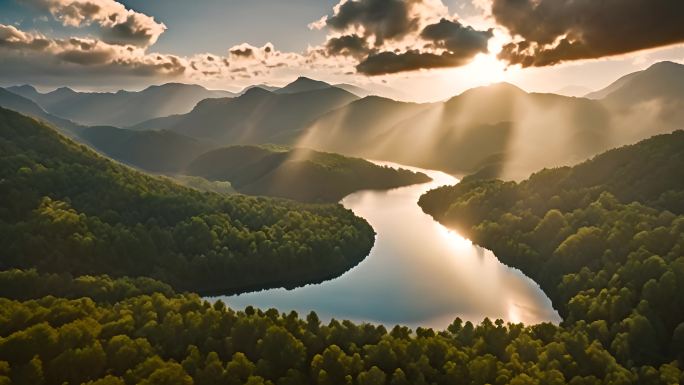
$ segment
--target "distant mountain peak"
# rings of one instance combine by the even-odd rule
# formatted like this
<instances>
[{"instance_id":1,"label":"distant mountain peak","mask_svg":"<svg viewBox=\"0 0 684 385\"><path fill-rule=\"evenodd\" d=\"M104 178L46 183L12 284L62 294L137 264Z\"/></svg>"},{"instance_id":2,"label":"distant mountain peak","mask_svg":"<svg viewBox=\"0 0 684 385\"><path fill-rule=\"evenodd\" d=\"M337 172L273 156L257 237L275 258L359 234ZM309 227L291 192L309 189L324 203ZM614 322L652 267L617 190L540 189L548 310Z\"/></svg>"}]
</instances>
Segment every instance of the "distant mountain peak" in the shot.
<instances>
[{"instance_id":1,"label":"distant mountain peak","mask_svg":"<svg viewBox=\"0 0 684 385\"><path fill-rule=\"evenodd\" d=\"M18 85L10 87L7 88L10 90L18 90L34 92L38 92L36 88L29 84L25 84L21 85Z\"/></svg>"},{"instance_id":2,"label":"distant mountain peak","mask_svg":"<svg viewBox=\"0 0 684 385\"><path fill-rule=\"evenodd\" d=\"M669 69L682 69L684 68L684 64L677 63L672 61L661 61L651 65L646 71L656 70Z\"/></svg>"},{"instance_id":3,"label":"distant mountain peak","mask_svg":"<svg viewBox=\"0 0 684 385\"><path fill-rule=\"evenodd\" d=\"M72 89L68 87L60 87L49 93L52 94L76 94L77 92Z\"/></svg>"},{"instance_id":4,"label":"distant mountain peak","mask_svg":"<svg viewBox=\"0 0 684 385\"><path fill-rule=\"evenodd\" d=\"M497 96L504 95L520 95L527 94L527 92L519 87L513 84L506 82L501 82L495 83L489 85L472 88L465 91L461 94L455 97L456 98L472 96L497 95Z\"/></svg>"},{"instance_id":5,"label":"distant mountain peak","mask_svg":"<svg viewBox=\"0 0 684 385\"><path fill-rule=\"evenodd\" d=\"M257 86L247 89L243 94L243 96L252 95L269 95L274 93L266 89Z\"/></svg>"},{"instance_id":6,"label":"distant mountain peak","mask_svg":"<svg viewBox=\"0 0 684 385\"><path fill-rule=\"evenodd\" d=\"M676 90L681 81L681 75L684 74L684 65L682 64L670 61L662 61L653 64L646 69L628 74L623 76L606 87L600 90L587 94L585 97L592 99L602 99L614 94L620 94L620 90L635 84L637 82L651 83L653 87L656 83L667 88L672 88ZM634 92L629 90L624 93Z\"/></svg>"},{"instance_id":7,"label":"distant mountain peak","mask_svg":"<svg viewBox=\"0 0 684 385\"><path fill-rule=\"evenodd\" d=\"M199 88L207 90L206 89L206 88L200 85L196 84L191 84L176 82L169 82L163 84L151 86L147 88Z\"/></svg>"},{"instance_id":8,"label":"distant mountain peak","mask_svg":"<svg viewBox=\"0 0 684 385\"><path fill-rule=\"evenodd\" d=\"M332 86L325 82L317 80L302 76L300 76L294 81L276 91L276 93L284 94L285 93L295 93L311 91L331 88Z\"/></svg>"}]
</instances>

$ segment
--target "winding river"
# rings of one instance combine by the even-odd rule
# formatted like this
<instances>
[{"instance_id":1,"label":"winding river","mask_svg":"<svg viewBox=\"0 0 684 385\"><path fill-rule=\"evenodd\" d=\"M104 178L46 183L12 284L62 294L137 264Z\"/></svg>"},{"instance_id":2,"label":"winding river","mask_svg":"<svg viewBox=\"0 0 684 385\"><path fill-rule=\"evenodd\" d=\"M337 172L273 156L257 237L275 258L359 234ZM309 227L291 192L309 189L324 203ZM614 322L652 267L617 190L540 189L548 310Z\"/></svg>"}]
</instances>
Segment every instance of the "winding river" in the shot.
<instances>
[{"instance_id":1,"label":"winding river","mask_svg":"<svg viewBox=\"0 0 684 385\"><path fill-rule=\"evenodd\" d=\"M428 190L441 186L458 183L457 179L445 173L382 162L376 163L423 172L433 178L432 182L384 191L360 191L345 197L341 203L369 222L377 233L375 245L366 259L354 268L337 278L320 284L306 286L292 290L276 289L231 296L217 297L233 308L243 308L249 305L264 309L275 308L281 311L296 310L302 317L313 309L323 321L332 318L381 323L389 327L398 324L414 327L423 326L443 329L457 317L479 323L484 317L528 324L548 321L556 323L561 319L537 284L517 270L503 265L490 251L476 246L466 239L436 222L417 205L418 198Z\"/></svg>"}]
</instances>

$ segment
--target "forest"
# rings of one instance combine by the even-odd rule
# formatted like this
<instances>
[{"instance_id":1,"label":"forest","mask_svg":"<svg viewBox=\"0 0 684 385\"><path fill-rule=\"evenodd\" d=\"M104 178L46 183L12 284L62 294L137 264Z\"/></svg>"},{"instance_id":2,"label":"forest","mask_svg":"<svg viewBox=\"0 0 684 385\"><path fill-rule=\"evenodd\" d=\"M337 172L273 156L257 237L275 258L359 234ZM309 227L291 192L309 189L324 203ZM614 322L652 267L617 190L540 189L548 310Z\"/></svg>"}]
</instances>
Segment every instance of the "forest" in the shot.
<instances>
[{"instance_id":1,"label":"forest","mask_svg":"<svg viewBox=\"0 0 684 385\"><path fill-rule=\"evenodd\" d=\"M100 157L35 121L7 111L0 111L1 193L13 199L1 205L2 267L0 274L0 384L174 385L179 384L221 384L506 385L680 384L684 379L684 302L679 294L684 287L684 219L681 208L684 132L676 132L606 153L577 166L542 171L520 183L468 178L460 185L434 190L421 198L420 205L442 222L461 231L540 283L564 318L560 326L548 323L528 326L487 319L478 324L456 319L444 330L384 326L333 319L323 323L314 312L304 315L248 307L240 311L201 298L197 292L239 291L249 287L293 284L329 265L331 260L312 262L311 255L333 258L373 245L372 228L337 205L309 205L283 200L203 193L173 184L170 180L147 176ZM284 263L298 275L279 282L269 281ZM278 257L262 247L280 242ZM281 261L287 246L294 248L290 260ZM320 252L338 240L330 254ZM231 248L218 240L229 237ZM637 181L627 187L622 178Z\"/></svg>"},{"instance_id":2,"label":"forest","mask_svg":"<svg viewBox=\"0 0 684 385\"><path fill-rule=\"evenodd\" d=\"M185 168L184 173L209 179L215 181L228 181L237 191L248 194L282 197L305 202L337 202L347 195L356 191L370 189L388 189L412 184L429 182L430 178L425 174L373 164L365 159L355 158L303 148L293 148L272 145L252 146L243 145L227 147L202 154Z\"/></svg>"},{"instance_id":3,"label":"forest","mask_svg":"<svg viewBox=\"0 0 684 385\"><path fill-rule=\"evenodd\" d=\"M477 244L492 250L502 262L519 269L540 284L564 319L562 328L584 330L620 364L636 373L652 366L684 364L684 305L684 214L683 199L684 189L684 131L677 131L604 153L577 166L543 170L520 183L468 178L458 185L436 189L424 195L419 203L423 209L445 225L456 229Z\"/></svg>"},{"instance_id":4,"label":"forest","mask_svg":"<svg viewBox=\"0 0 684 385\"><path fill-rule=\"evenodd\" d=\"M106 276L88 276L73 278L68 275L40 274L32 270L12 270L0 273L0 384L177 385L250 384L299 385L303 384L414 385L440 384L451 385L518 385L679 384L684 378L676 362L630 367L616 359L604 344L608 332L602 324L579 322L561 327L546 323L532 326L485 319L478 325L457 319L443 332L420 327L414 330L399 326L388 329L383 326L334 320L324 323L312 312L305 316L271 309L264 311L248 307L242 311L233 311L220 301L210 303L193 294L179 294L164 284L150 280L113 279Z\"/></svg>"},{"instance_id":5,"label":"forest","mask_svg":"<svg viewBox=\"0 0 684 385\"><path fill-rule=\"evenodd\" d=\"M175 288L202 293L231 293L274 287L294 287L338 276L363 260L374 243L374 232L368 223L340 205L310 205L284 200L238 195L229 196L182 187L167 179L148 176L100 156L84 146L76 144L46 125L8 110L0 109L0 215L0 269L19 268L36 268L42 272L85 274L108 274L114 276L148 276L170 284Z\"/></svg>"}]
</instances>

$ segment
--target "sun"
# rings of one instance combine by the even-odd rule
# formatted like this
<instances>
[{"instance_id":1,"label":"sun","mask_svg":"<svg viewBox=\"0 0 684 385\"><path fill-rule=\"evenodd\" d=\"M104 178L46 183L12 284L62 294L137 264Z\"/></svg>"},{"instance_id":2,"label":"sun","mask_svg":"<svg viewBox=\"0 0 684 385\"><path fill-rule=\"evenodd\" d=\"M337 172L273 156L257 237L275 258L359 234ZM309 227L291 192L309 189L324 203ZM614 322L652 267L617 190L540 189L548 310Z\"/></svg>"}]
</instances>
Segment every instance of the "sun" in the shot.
<instances>
[{"instance_id":1,"label":"sun","mask_svg":"<svg viewBox=\"0 0 684 385\"><path fill-rule=\"evenodd\" d=\"M491 53L486 54L478 54L471 63L464 67L464 69L468 76L472 81L483 85L507 81L508 79L507 67L505 63L497 59L495 54Z\"/></svg>"}]
</instances>

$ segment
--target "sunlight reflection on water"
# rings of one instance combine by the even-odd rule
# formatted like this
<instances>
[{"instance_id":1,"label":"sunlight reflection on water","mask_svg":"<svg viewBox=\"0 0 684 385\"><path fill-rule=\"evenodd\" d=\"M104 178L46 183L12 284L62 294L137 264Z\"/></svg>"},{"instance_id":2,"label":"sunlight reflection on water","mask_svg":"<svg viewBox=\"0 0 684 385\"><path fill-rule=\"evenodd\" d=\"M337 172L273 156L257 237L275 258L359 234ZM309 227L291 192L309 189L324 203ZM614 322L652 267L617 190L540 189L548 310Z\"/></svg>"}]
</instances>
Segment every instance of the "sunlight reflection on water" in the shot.
<instances>
[{"instance_id":1,"label":"sunlight reflection on water","mask_svg":"<svg viewBox=\"0 0 684 385\"><path fill-rule=\"evenodd\" d=\"M377 233L376 242L369 256L357 266L336 279L292 290L276 289L231 296L218 297L230 306L239 309L251 305L262 309L275 308L283 312L295 310L302 316L314 309L324 321L332 318L383 323L388 326L399 324L411 326L425 326L443 329L457 317L479 323L484 317L528 324L548 321L558 323L560 318L539 286L519 271L501 264L492 252L476 246L455 232L447 229L422 211L416 202L423 193L439 186L456 184L459 180L442 172L402 166L401 167L423 172L433 178L432 182L385 191L361 191L345 197L341 203L369 222ZM375 162L396 167L400 165L385 162Z\"/></svg>"}]
</instances>

